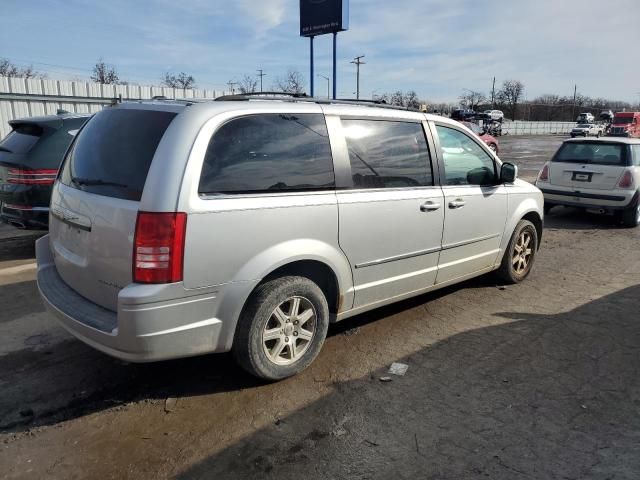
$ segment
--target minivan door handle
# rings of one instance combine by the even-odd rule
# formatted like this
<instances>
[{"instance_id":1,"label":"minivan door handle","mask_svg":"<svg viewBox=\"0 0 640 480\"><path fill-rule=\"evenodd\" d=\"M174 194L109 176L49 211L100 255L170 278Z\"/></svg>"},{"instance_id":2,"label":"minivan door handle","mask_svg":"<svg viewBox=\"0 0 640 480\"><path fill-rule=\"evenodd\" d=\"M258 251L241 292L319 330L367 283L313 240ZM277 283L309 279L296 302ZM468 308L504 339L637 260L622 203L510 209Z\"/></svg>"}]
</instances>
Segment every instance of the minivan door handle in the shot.
<instances>
[{"instance_id":1,"label":"minivan door handle","mask_svg":"<svg viewBox=\"0 0 640 480\"><path fill-rule=\"evenodd\" d=\"M450 209L458 209L463 207L466 203L463 199L462 199L459 198L448 203Z\"/></svg>"},{"instance_id":2,"label":"minivan door handle","mask_svg":"<svg viewBox=\"0 0 640 480\"><path fill-rule=\"evenodd\" d=\"M420 210L423 212L428 212L435 211L441 208L441 204L432 201L428 201L426 202L420 206Z\"/></svg>"}]
</instances>

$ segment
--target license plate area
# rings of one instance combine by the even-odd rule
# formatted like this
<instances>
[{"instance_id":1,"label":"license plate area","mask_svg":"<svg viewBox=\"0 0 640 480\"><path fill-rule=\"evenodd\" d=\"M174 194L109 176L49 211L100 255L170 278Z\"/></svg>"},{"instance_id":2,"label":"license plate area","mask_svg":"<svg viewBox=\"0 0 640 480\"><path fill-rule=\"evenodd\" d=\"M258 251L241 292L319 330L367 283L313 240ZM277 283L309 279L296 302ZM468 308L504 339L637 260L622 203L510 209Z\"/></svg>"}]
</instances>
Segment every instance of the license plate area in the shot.
<instances>
[{"instance_id":1,"label":"license plate area","mask_svg":"<svg viewBox=\"0 0 640 480\"><path fill-rule=\"evenodd\" d=\"M572 181L583 182L591 182L592 178L592 173L573 172L572 179Z\"/></svg>"}]
</instances>

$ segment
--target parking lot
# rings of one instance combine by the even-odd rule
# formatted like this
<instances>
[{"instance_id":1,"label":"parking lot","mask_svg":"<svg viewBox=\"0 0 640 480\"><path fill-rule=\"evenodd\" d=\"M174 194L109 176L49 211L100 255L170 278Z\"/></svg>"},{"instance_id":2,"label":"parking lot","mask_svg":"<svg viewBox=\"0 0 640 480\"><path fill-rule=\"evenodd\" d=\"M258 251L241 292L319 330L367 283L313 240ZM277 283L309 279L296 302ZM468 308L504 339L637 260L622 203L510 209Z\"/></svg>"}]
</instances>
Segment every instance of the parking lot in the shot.
<instances>
[{"instance_id":1,"label":"parking lot","mask_svg":"<svg viewBox=\"0 0 640 480\"><path fill-rule=\"evenodd\" d=\"M0 465L2 478L349 478L634 479L640 477L640 325L636 320L640 305L640 229L622 229L613 220L558 207L546 218L543 242L532 275L521 285L504 287L487 276L365 314L332 326L320 357L302 374L275 384L261 383L243 372L226 354L153 364L127 364L101 354L66 334L43 309L38 297L32 245L34 234L0 228ZM518 164L521 177L530 180L563 140L558 137L501 137L501 158ZM381 382L392 362L408 364L407 374Z\"/></svg>"}]
</instances>

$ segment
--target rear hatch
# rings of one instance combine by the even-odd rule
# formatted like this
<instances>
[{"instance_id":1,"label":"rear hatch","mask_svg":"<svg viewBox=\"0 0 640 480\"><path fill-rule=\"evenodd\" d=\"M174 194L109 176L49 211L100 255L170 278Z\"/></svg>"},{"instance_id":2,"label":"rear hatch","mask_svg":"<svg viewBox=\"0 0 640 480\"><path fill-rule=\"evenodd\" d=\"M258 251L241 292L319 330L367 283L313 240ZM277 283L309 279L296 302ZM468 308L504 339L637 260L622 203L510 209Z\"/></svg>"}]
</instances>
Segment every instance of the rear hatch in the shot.
<instances>
[{"instance_id":1,"label":"rear hatch","mask_svg":"<svg viewBox=\"0 0 640 480\"><path fill-rule=\"evenodd\" d=\"M50 238L57 270L66 283L84 297L99 305L115 311L119 291L132 282L132 253L136 218L145 183L156 149L167 128L177 114L168 111L113 107L99 112L82 129L67 156L60 175L60 181L55 185L51 201Z\"/></svg>"},{"instance_id":2,"label":"rear hatch","mask_svg":"<svg viewBox=\"0 0 640 480\"><path fill-rule=\"evenodd\" d=\"M553 158L550 165L550 184L572 188L576 190L588 189L601 190L610 190L615 188L628 163L628 150L626 144L602 141L593 141L575 142L571 141L564 143Z\"/></svg>"},{"instance_id":3,"label":"rear hatch","mask_svg":"<svg viewBox=\"0 0 640 480\"><path fill-rule=\"evenodd\" d=\"M0 143L0 203L11 204L31 204L34 199L29 199L27 193L33 186L52 185L57 172L57 167L51 172L50 166L39 157L32 154L37 150L36 146L53 136L63 121L39 123L35 121L10 121L12 130Z\"/></svg>"},{"instance_id":4,"label":"rear hatch","mask_svg":"<svg viewBox=\"0 0 640 480\"><path fill-rule=\"evenodd\" d=\"M45 208L49 206L52 188L65 152L68 148L78 130L87 119L88 115L65 117L53 116L11 121L12 132L0 143L0 201L28 211L30 207Z\"/></svg>"}]
</instances>

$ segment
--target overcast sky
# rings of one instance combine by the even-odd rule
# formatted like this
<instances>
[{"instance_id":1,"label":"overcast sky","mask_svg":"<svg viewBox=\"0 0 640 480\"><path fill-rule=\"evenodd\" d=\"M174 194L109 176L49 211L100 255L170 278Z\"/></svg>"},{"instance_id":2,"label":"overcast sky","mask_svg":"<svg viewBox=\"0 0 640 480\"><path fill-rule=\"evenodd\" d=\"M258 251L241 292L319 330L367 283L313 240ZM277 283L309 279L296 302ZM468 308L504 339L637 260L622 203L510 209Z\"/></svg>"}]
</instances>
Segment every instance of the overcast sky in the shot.
<instances>
[{"instance_id":1,"label":"overcast sky","mask_svg":"<svg viewBox=\"0 0 640 480\"><path fill-rule=\"evenodd\" d=\"M349 98L355 90L355 66L348 63L357 55L365 55L361 87L362 97L398 90L416 89L420 97L434 101L456 100L464 88L490 92L493 75L498 83L511 78L523 81L528 99L547 92L572 96L574 83L583 95L638 102L640 91L640 0L351 0L350 30L339 35L338 54L339 70L338 95ZM308 40L299 37L298 0L99 0L1 0L0 55L23 65L30 64L54 78L87 77L99 56L116 67L122 79L144 84L157 84L165 71L184 71L195 76L199 87L222 89L230 81L264 68L266 87L289 68L298 69L309 79ZM331 36L316 38L316 72L331 76ZM317 95L326 93L326 81L318 78Z\"/></svg>"}]
</instances>

